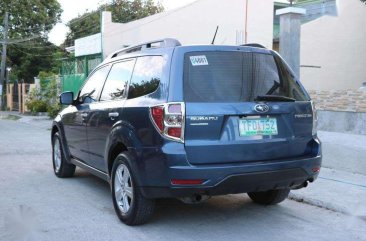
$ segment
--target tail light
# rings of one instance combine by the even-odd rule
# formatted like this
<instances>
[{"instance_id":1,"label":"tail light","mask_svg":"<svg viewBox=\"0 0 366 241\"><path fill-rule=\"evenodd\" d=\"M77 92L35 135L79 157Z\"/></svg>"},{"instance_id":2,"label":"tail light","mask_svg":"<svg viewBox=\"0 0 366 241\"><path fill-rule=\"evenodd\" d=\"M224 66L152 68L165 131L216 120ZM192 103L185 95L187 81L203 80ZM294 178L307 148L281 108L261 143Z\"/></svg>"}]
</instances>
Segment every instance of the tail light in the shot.
<instances>
[{"instance_id":1,"label":"tail light","mask_svg":"<svg viewBox=\"0 0 366 241\"><path fill-rule=\"evenodd\" d=\"M184 112L184 103L167 103L167 104L155 106L150 107L151 117L157 130L159 131L159 133L166 137L166 138L182 142L184 142L184 123L185 119Z\"/></svg>"},{"instance_id":2,"label":"tail light","mask_svg":"<svg viewBox=\"0 0 366 241\"><path fill-rule=\"evenodd\" d=\"M313 101L311 102L312 108L313 121L312 134L313 136L317 134L317 128L318 120L317 111L314 103Z\"/></svg>"}]
</instances>

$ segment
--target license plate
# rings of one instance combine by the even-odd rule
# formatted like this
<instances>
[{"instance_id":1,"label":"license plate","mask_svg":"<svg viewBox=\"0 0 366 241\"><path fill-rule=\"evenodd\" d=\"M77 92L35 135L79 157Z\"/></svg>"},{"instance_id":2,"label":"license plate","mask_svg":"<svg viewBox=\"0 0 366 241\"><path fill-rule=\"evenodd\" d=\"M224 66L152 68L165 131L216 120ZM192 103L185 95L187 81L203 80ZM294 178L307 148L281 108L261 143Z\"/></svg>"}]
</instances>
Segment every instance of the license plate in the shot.
<instances>
[{"instance_id":1,"label":"license plate","mask_svg":"<svg viewBox=\"0 0 366 241\"><path fill-rule=\"evenodd\" d=\"M265 135L278 135L277 122L276 118L248 118L246 119L240 119L239 122L239 132L240 136L246 136Z\"/></svg>"}]
</instances>

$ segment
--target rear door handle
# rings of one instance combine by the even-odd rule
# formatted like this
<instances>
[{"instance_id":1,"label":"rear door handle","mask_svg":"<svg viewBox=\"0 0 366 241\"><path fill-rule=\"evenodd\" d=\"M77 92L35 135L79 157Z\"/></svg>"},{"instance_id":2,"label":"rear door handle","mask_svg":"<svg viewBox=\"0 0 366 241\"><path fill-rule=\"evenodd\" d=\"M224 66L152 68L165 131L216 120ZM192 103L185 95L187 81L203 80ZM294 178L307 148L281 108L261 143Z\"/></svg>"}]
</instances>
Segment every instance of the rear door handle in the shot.
<instances>
[{"instance_id":1,"label":"rear door handle","mask_svg":"<svg viewBox=\"0 0 366 241\"><path fill-rule=\"evenodd\" d=\"M89 113L82 113L81 116L83 118L87 118L88 114Z\"/></svg>"},{"instance_id":2,"label":"rear door handle","mask_svg":"<svg viewBox=\"0 0 366 241\"><path fill-rule=\"evenodd\" d=\"M107 115L112 119L112 120L120 115L119 114L118 112L112 112Z\"/></svg>"}]
</instances>

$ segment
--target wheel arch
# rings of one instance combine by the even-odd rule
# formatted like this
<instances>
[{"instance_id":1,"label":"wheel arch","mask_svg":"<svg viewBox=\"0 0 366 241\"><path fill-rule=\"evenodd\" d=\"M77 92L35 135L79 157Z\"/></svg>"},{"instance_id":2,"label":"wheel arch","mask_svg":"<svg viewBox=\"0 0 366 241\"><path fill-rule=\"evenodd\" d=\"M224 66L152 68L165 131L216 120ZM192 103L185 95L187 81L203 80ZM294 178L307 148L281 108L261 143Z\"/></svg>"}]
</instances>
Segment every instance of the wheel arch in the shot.
<instances>
[{"instance_id":1,"label":"wheel arch","mask_svg":"<svg viewBox=\"0 0 366 241\"><path fill-rule=\"evenodd\" d=\"M68 163L71 163L70 154L70 153L68 149L67 141L65 137L63 129L61 124L55 121L54 121L52 125L51 134L51 143L53 146L53 138L54 134L58 132L60 137L62 146L62 150L66 159Z\"/></svg>"},{"instance_id":2,"label":"wheel arch","mask_svg":"<svg viewBox=\"0 0 366 241\"><path fill-rule=\"evenodd\" d=\"M105 153L105 164L109 177L111 177L111 172L114 162L118 155L124 152L128 153L127 157L130 165L133 170L136 170L137 166L136 161L138 158L138 148L141 144L135 134L133 127L129 125L123 123L119 123L113 127L107 139Z\"/></svg>"},{"instance_id":3,"label":"wheel arch","mask_svg":"<svg viewBox=\"0 0 366 241\"><path fill-rule=\"evenodd\" d=\"M128 150L125 144L121 142L116 142L118 143L115 143L111 146L109 152L108 151L107 163L108 173L111 177L111 172L113 165L114 162L118 155L123 152Z\"/></svg>"}]
</instances>

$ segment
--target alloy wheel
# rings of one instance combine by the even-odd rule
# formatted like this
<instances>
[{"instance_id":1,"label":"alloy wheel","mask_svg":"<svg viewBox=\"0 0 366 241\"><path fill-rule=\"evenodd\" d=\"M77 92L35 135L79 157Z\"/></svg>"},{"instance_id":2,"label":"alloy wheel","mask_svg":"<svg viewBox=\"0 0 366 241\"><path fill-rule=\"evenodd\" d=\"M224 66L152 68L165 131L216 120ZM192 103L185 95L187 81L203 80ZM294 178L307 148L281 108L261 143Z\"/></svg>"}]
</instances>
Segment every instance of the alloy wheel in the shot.
<instances>
[{"instance_id":1,"label":"alloy wheel","mask_svg":"<svg viewBox=\"0 0 366 241\"><path fill-rule=\"evenodd\" d=\"M125 214L130 210L133 200L134 196L133 195L133 185L131 176L129 171L126 165L122 164L120 164L117 169L114 178L114 189L116 202L120 210L123 214Z\"/></svg>"},{"instance_id":2,"label":"alloy wheel","mask_svg":"<svg viewBox=\"0 0 366 241\"><path fill-rule=\"evenodd\" d=\"M53 160L54 164L55 172L59 172L61 165L61 147L60 142L58 138L55 138L54 144L53 155Z\"/></svg>"}]
</instances>

